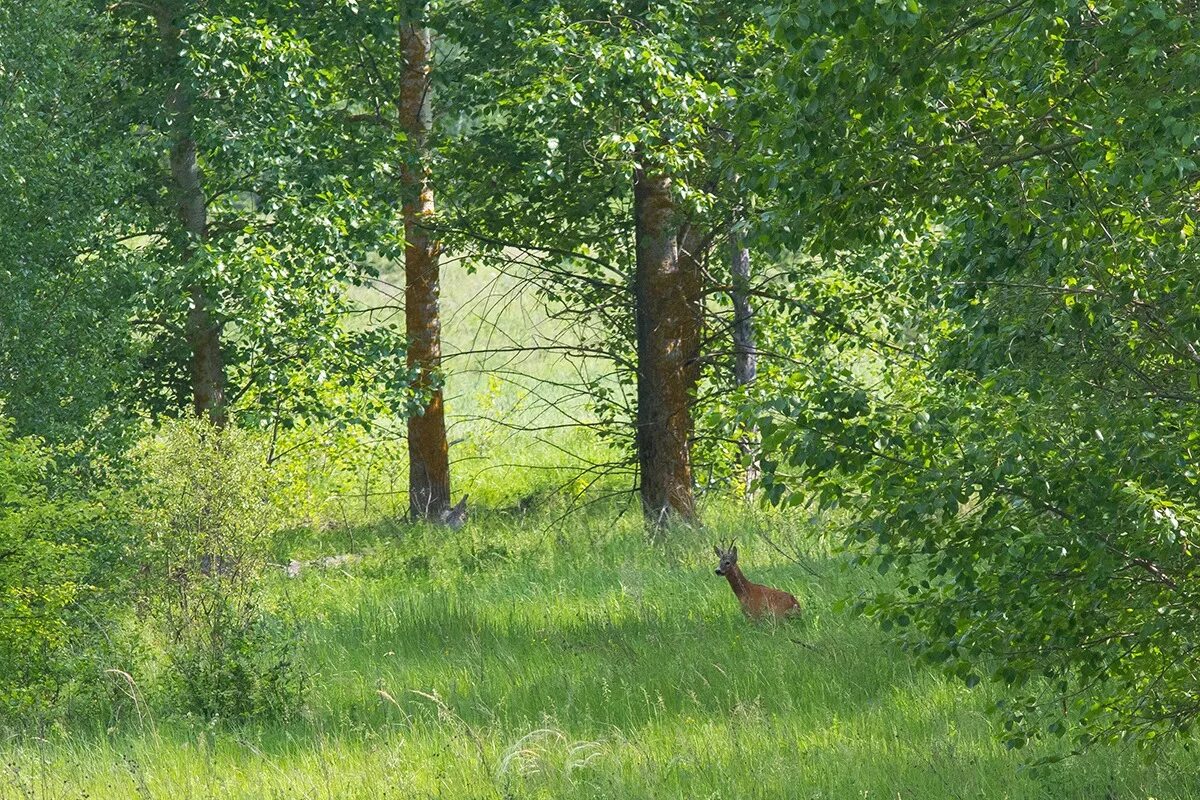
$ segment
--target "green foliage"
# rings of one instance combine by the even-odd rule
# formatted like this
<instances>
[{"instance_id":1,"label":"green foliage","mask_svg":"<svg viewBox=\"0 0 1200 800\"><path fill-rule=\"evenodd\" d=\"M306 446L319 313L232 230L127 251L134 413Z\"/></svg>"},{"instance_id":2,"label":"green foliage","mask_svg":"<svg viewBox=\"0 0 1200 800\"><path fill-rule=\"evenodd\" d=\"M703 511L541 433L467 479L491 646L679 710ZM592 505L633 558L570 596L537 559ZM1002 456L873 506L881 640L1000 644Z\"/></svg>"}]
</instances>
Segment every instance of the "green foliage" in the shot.
<instances>
[{"instance_id":1,"label":"green foliage","mask_svg":"<svg viewBox=\"0 0 1200 800\"><path fill-rule=\"evenodd\" d=\"M170 669L164 689L172 700L171 711L195 714L206 719L260 720L296 714L308 688L309 677L296 662L296 631L291 625L258 609L238 608L236 604L214 600L208 618L197 624L210 625L212 630L203 637L185 635L170 648Z\"/></svg>"},{"instance_id":2,"label":"green foliage","mask_svg":"<svg viewBox=\"0 0 1200 800\"><path fill-rule=\"evenodd\" d=\"M111 110L113 76L100 45L104 24L88 18L76 0L31 0L0 7L0 220L0 364L6 409L18 434L38 436L55 445L70 444L83 456L120 449L125 416L112 407L120 383L129 379L140 353L130 326L136 281L122 257L123 247L111 227L113 211L134 191L135 175L127 168L125 132L115 130Z\"/></svg>"},{"instance_id":3,"label":"green foliage","mask_svg":"<svg viewBox=\"0 0 1200 800\"><path fill-rule=\"evenodd\" d=\"M1199 709L1189 663L1197 642L1193 433L1198 425L1193 344L1200 336L1192 278L1198 263L1190 240L1196 139L1186 86L1200 78L1194 15L1180 8L1130 3L1037 2L988 10L937 4L838 12L822 19L788 72L810 92L846 103L834 129L841 141L808 139L823 148L816 159L792 161L791 185L816 214L812 247L854 249L842 280L865 283L863 294L836 292L814 307L812 360L794 372L781 396L746 410L759 418L770 454L764 477L771 500L795 504L813 501L853 509L849 545L898 582L896 588L864 598L862 607L919 652L971 685L989 676L1010 688L998 702L1010 747L1042 734L1067 736L1078 745L1127 736L1149 743L1165 732L1188 732ZM798 18L780 20L776 35L795 36Z\"/></svg>"},{"instance_id":4,"label":"green foliage","mask_svg":"<svg viewBox=\"0 0 1200 800\"><path fill-rule=\"evenodd\" d=\"M99 499L51 492L51 453L35 439L13 437L11 423L0 419L0 709L20 715L43 712L64 701L72 689L92 689L103 681L99 656L105 650L107 630L115 602L128 593L125 561L134 541L110 504Z\"/></svg>"},{"instance_id":5,"label":"green foliage","mask_svg":"<svg viewBox=\"0 0 1200 800\"><path fill-rule=\"evenodd\" d=\"M346 97L340 94L343 51L314 51L308 37L330 20L293 5L250 1L220 4L184 2L171 5L169 17L180 30L179 52L164 56L160 29L143 4L116 4L108 8L117 35L113 43L119 66L132 80L117 102L126 124L143 132L127 156L142 172L146 186L119 224L151 233L131 255L145 279L135 298L149 352L136 382L128 388L131 402L155 414L174 415L190 406L191 391L185 330L191 287L203 286L222 334L222 356L229 379L228 396L244 423L288 426L305 419L364 425L383 414L406 410L412 401L403 345L397 326L382 324L365 330L346 324L354 309L345 289L374 277L366 257L393 235L390 196L381 193L389 168L374 136L360 139L346 119ZM182 135L194 138L207 202L205 241L194 242L177 216L177 192L162 158ZM183 121L164 113L164 102L174 90L187 100L190 112Z\"/></svg>"},{"instance_id":6,"label":"green foliage","mask_svg":"<svg viewBox=\"0 0 1200 800\"><path fill-rule=\"evenodd\" d=\"M272 541L286 519L284 501L287 492L266 464L266 448L256 436L233 429L220 431L200 419L168 424L136 454L144 476L137 520L148 540L144 590L162 630L170 669L169 682L182 707L205 716L239 717L290 712L304 690L304 675L293 662L294 632L270 609L261 592Z\"/></svg>"},{"instance_id":7,"label":"green foliage","mask_svg":"<svg viewBox=\"0 0 1200 800\"><path fill-rule=\"evenodd\" d=\"M205 287L222 340L229 398L248 426L289 426L302 419L361 425L410 406L403 342L394 326L355 327L346 323L355 310L345 288L373 278L366 254L395 249L388 159L396 152L346 123L342 51L314 53L305 35L320 31L338 9L314 17L294 4L267 3L94 3L89 0L34 0L7 5L0 13L0 212L0 365L17 431L69 444L84 457L120 451L133 416L176 416L192 403L185 326L191 287ZM186 134L195 138L209 214L205 242L192 242L177 213L178 197L165 157L175 141ZM156 8L182 30L178 50L162 45ZM168 98L176 90L193 108L187 120L171 118Z\"/></svg>"}]
</instances>

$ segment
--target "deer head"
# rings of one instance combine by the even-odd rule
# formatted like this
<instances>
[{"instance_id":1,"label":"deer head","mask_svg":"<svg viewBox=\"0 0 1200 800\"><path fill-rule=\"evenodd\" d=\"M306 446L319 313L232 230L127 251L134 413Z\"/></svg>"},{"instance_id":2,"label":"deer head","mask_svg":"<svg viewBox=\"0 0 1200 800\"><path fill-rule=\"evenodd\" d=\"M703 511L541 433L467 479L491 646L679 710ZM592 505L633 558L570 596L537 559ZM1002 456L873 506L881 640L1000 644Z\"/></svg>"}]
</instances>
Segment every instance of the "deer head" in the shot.
<instances>
[{"instance_id":1,"label":"deer head","mask_svg":"<svg viewBox=\"0 0 1200 800\"><path fill-rule=\"evenodd\" d=\"M715 571L715 575L724 576L737 565L737 548L734 540L730 540L728 546L723 549L718 545L714 545L714 552L719 560L719 565Z\"/></svg>"}]
</instances>

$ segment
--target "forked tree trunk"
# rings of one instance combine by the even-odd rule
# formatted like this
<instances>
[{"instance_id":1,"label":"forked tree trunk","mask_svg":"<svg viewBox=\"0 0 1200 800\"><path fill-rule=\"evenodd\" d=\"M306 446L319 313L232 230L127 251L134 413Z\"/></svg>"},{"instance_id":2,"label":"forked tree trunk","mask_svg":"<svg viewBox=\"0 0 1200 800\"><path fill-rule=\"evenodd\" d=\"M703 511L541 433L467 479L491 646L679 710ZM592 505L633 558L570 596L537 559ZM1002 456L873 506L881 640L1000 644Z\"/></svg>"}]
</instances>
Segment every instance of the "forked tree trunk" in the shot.
<instances>
[{"instance_id":1,"label":"forked tree trunk","mask_svg":"<svg viewBox=\"0 0 1200 800\"><path fill-rule=\"evenodd\" d=\"M156 17L166 75L171 82L167 103L173 142L169 159L176 209L190 240L180 255L184 261L189 259L208 236L207 203L197 160L196 145L192 135L193 117L191 98L193 89L186 79L186 69L180 62L180 32L168 8L158 7ZM190 379L196 416L207 415L215 426L224 427L227 422L225 390L226 378L221 347L221 324L213 315L203 286L195 285L189 290L189 309L186 316L185 334L191 353Z\"/></svg>"},{"instance_id":2,"label":"forked tree trunk","mask_svg":"<svg viewBox=\"0 0 1200 800\"><path fill-rule=\"evenodd\" d=\"M697 519L692 481L691 440L693 430L691 408L698 376L698 357L701 316L698 238L682 221L671 195L670 178L638 169L634 177L634 198L636 261L637 411L636 437L641 483L640 491L643 510L649 522L659 526L674 517L691 522Z\"/></svg>"},{"instance_id":3,"label":"forked tree trunk","mask_svg":"<svg viewBox=\"0 0 1200 800\"><path fill-rule=\"evenodd\" d=\"M750 278L750 251L743 244L735 227L730 228L731 268L733 283L732 299L734 318L732 329L732 336L734 348L734 376L736 385L740 387L752 384L756 378L757 358L752 311L748 294ZM743 478L747 497L759 473L757 462L757 431L750 427L744 431L739 441L739 448L747 464Z\"/></svg>"},{"instance_id":4,"label":"forked tree trunk","mask_svg":"<svg viewBox=\"0 0 1200 800\"><path fill-rule=\"evenodd\" d=\"M405 237L407 364L417 375L416 389L427 396L424 410L408 419L409 483L410 516L440 522L450 507L450 478L442 390L438 384L440 364L439 247L426 226L434 211L433 191L425 167L425 147L432 126L431 84L430 80L431 38L429 29L408 23L403 34L405 66L401 87L400 121L416 157L406 161L401 172Z\"/></svg>"}]
</instances>

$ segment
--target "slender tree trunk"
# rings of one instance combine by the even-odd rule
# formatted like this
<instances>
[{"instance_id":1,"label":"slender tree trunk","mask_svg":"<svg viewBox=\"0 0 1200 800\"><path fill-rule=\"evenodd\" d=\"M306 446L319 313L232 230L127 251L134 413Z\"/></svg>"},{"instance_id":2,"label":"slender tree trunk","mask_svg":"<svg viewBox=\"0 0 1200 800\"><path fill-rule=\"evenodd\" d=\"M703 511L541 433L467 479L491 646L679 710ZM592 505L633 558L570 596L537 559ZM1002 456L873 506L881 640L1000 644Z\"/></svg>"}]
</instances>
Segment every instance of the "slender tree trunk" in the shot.
<instances>
[{"instance_id":1,"label":"slender tree trunk","mask_svg":"<svg viewBox=\"0 0 1200 800\"><path fill-rule=\"evenodd\" d=\"M186 69L180 62L180 33L170 9L159 7L156 13L166 75L172 83L167 102L174 143L168 156L177 212L188 235L188 242L182 253L183 260L191 258L197 246L206 240L208 234L207 203L197 160L196 145L192 136L193 114L191 100L193 89L188 80ZM203 286L195 285L189 291L189 309L186 317L185 334L191 353L190 373L194 411L199 416L207 415L215 426L224 427L227 422L225 390L226 380L221 342L221 324L213 315Z\"/></svg>"},{"instance_id":2,"label":"slender tree trunk","mask_svg":"<svg viewBox=\"0 0 1200 800\"><path fill-rule=\"evenodd\" d=\"M228 422L225 393L225 372L222 355L220 327L213 319L208 310L206 296L201 288L195 286L190 293L190 305L186 322L186 333L191 351L191 374L194 410L198 417L207 413L210 420L217 428L224 428Z\"/></svg>"},{"instance_id":3,"label":"slender tree trunk","mask_svg":"<svg viewBox=\"0 0 1200 800\"><path fill-rule=\"evenodd\" d=\"M671 194L670 178L637 169L634 180L634 201L636 252L636 327L638 360L637 381L637 440L643 510L648 520L657 526L673 516L688 521L696 521L690 449L693 430L691 408L698 376L698 357L701 315L698 236L681 222Z\"/></svg>"},{"instance_id":4,"label":"slender tree trunk","mask_svg":"<svg viewBox=\"0 0 1200 800\"><path fill-rule=\"evenodd\" d=\"M733 280L732 300L734 315L732 334L734 349L734 376L736 385L740 387L747 386L755 381L757 368L757 357L753 321L753 314L748 295L750 276L750 251L742 243L735 227L730 227L731 269ZM747 464L744 476L746 495L750 495L751 488L759 473L756 456L757 446L757 432L751 427L746 430L739 441L739 447Z\"/></svg>"},{"instance_id":5,"label":"slender tree trunk","mask_svg":"<svg viewBox=\"0 0 1200 800\"><path fill-rule=\"evenodd\" d=\"M450 507L450 477L442 391L437 382L440 368L439 247L424 224L434 213L433 191L424 164L426 143L432 126L431 84L430 80L431 38L429 29L408 23L403 34L405 66L401 88L400 119L416 157L406 162L401 173L404 196L403 211L405 238L407 364L417 375L416 389L427 394L427 403L421 413L408 419L409 482L410 516L439 522Z\"/></svg>"}]
</instances>

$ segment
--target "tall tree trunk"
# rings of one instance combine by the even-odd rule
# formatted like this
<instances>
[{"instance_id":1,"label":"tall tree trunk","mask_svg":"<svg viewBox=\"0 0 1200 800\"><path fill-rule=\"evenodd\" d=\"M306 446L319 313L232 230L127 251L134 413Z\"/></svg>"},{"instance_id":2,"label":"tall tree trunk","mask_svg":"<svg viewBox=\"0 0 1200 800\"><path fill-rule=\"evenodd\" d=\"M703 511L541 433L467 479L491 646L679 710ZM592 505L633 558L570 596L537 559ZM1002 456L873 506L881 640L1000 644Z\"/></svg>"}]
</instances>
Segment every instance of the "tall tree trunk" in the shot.
<instances>
[{"instance_id":1,"label":"tall tree trunk","mask_svg":"<svg viewBox=\"0 0 1200 800\"><path fill-rule=\"evenodd\" d=\"M734 316L732 331L734 350L734 372L735 384L739 387L747 386L755 381L757 368L757 354L754 331L753 314L748 295L750 276L750 251L743 244L735 226L730 228L731 268L733 283L732 299ZM753 483L759 474L756 456L757 446L757 432L752 428L748 428L739 441L739 447L747 464L744 477L746 493L748 497Z\"/></svg>"},{"instance_id":2,"label":"tall tree trunk","mask_svg":"<svg viewBox=\"0 0 1200 800\"><path fill-rule=\"evenodd\" d=\"M160 37L166 75L172 83L167 101L173 144L169 156L170 171L174 188L176 210L190 239L181 254L184 260L191 258L197 246L205 241L208 235L207 203L197 160L196 145L192 135L193 115L191 100L193 89L180 58L180 32L169 8L159 7L156 12L156 22ZM207 415L215 426L224 427L227 422L225 390L226 380L221 344L221 324L213 315L203 286L193 285L189 292L189 309L186 317L185 334L191 353L190 373L194 410L197 416Z\"/></svg>"},{"instance_id":3,"label":"tall tree trunk","mask_svg":"<svg viewBox=\"0 0 1200 800\"><path fill-rule=\"evenodd\" d=\"M440 364L439 248L425 224L434 214L433 192L425 166L425 147L432 126L431 83L431 38L429 29L408 23L403 34L405 65L401 87L400 120L416 157L406 161L401 172L405 237L407 364L417 375L416 388L428 396L423 412L408 419L409 483L410 516L439 522L450 508L450 478L442 390L437 384Z\"/></svg>"},{"instance_id":4,"label":"tall tree trunk","mask_svg":"<svg viewBox=\"0 0 1200 800\"><path fill-rule=\"evenodd\" d=\"M191 375L194 411L198 417L207 414L214 427L224 428L228 422L225 393L225 374L221 344L221 328L213 319L208 309L206 296L202 288L194 286L190 293L190 306L187 316L185 330L191 352Z\"/></svg>"},{"instance_id":5,"label":"tall tree trunk","mask_svg":"<svg viewBox=\"0 0 1200 800\"><path fill-rule=\"evenodd\" d=\"M634 174L634 198L636 253L637 415L636 437L640 471L642 508L648 520L657 526L673 516L692 522L697 518L693 489L690 447L693 430L691 408L698 376L698 358L701 314L698 236L682 221L672 198L670 178L647 172L640 168Z\"/></svg>"}]
</instances>

